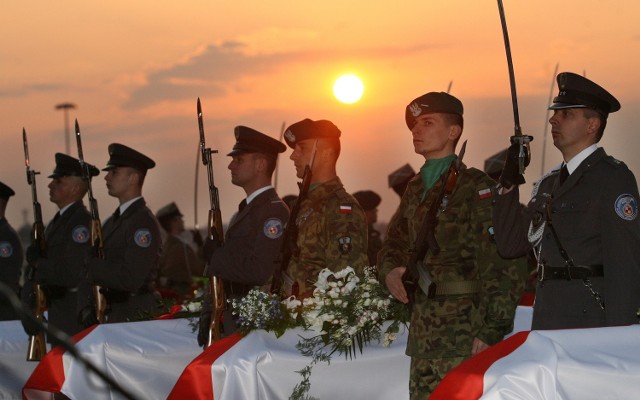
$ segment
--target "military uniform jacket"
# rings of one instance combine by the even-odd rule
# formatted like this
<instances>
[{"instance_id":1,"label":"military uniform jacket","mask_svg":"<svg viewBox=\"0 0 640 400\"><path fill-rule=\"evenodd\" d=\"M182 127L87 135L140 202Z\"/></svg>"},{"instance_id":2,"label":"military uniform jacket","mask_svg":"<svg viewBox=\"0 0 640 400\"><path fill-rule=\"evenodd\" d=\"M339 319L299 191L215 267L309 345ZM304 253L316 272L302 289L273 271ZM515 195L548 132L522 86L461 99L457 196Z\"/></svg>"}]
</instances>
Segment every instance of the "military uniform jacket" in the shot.
<instances>
[{"instance_id":1,"label":"military uniform jacket","mask_svg":"<svg viewBox=\"0 0 640 400\"><path fill-rule=\"evenodd\" d=\"M492 238L492 198L490 188L495 182L479 170L462 166L456 186L448 199L446 208L439 215L434 235L441 250L437 256L429 250L423 263L436 284L459 281L479 281L479 291L471 294L440 296L430 299L418 288L412 314L407 350L407 356L422 358L467 357L471 355L472 342L475 337L490 345L497 343L511 330L515 309L524 285L526 270L524 260L505 260L499 256ZM416 245L416 238L430 206L439 194L443 183L441 178L428 192L422 202L421 198L424 192L422 180L418 174L409 183L399 206L390 223L386 237L378 257L381 282L393 268L407 265Z\"/></svg>"},{"instance_id":2,"label":"military uniform jacket","mask_svg":"<svg viewBox=\"0 0 640 400\"><path fill-rule=\"evenodd\" d=\"M545 207L548 201L553 225L563 247L576 265L602 265L604 276L590 278L594 289L603 297L606 311L602 310L592 294L581 279L565 280L546 280L537 284L533 320L533 329L553 329L624 325L638 323L636 312L640 306L640 220L638 216L638 191L635 177L625 164L607 155L603 149L599 148L582 162L560 187L557 168L545 176L534 186L533 196L524 212L519 213L518 190L496 197L495 214L496 239L501 253L506 256L522 255L531 250L532 246L528 239L529 226L541 232L540 247L536 247L536 252L541 250L539 259L551 267L565 267L565 262L560 254L558 246L545 220Z\"/></svg>"},{"instance_id":3,"label":"military uniform jacket","mask_svg":"<svg viewBox=\"0 0 640 400\"><path fill-rule=\"evenodd\" d=\"M166 286L171 289L187 290L191 287L193 276L202 276L204 264L192 248L178 237L174 235L168 235L163 244L162 254L160 260L160 276L167 279Z\"/></svg>"},{"instance_id":4,"label":"military uniform jacket","mask_svg":"<svg viewBox=\"0 0 640 400\"><path fill-rule=\"evenodd\" d=\"M49 322L56 327L71 336L83 329L77 322L78 311L78 288L83 278L84 263L91 249L90 240L90 230L91 218L89 213L81 200L75 202L62 214L48 224L45 230L46 258L38 258L36 277L36 281L41 284L47 296L48 304Z\"/></svg>"},{"instance_id":5,"label":"military uniform jacket","mask_svg":"<svg viewBox=\"0 0 640 400\"><path fill-rule=\"evenodd\" d=\"M0 281L6 285L17 295L19 287L19 280L24 256L22 244L17 233L9 224L5 218L0 218ZM0 303L0 320L8 320L17 319L15 312L10 304L5 298Z\"/></svg>"},{"instance_id":6,"label":"military uniform jacket","mask_svg":"<svg viewBox=\"0 0 640 400\"><path fill-rule=\"evenodd\" d=\"M282 244L282 237L284 226L289 216L289 210L272 187L257 196L231 219L226 232L224 245L216 250L211 258L207 274L221 277L223 281L250 286L260 286L265 284L273 275L276 264Z\"/></svg>"},{"instance_id":7,"label":"military uniform jacket","mask_svg":"<svg viewBox=\"0 0 640 400\"><path fill-rule=\"evenodd\" d=\"M299 293L303 294L313 289L313 285L317 279L318 274L322 269L327 268L333 271L338 271L350 266L360 275L368 263L367 252L367 221L363 210L355 198L345 191L340 179L336 178L323 183L309 191L307 197L302 200L296 222L298 229L297 245L299 249L299 254L293 254L288 267L287 273L299 286Z\"/></svg>"},{"instance_id":8,"label":"military uniform jacket","mask_svg":"<svg viewBox=\"0 0 640 400\"><path fill-rule=\"evenodd\" d=\"M121 216L114 221L113 217L108 218L103 226L104 248L105 260L94 258L89 261L88 269L90 282L108 289L111 294L106 297L111 310L107 315L108 322L122 322L136 320L157 310L157 304L153 287L159 268L159 258L162 244L159 225L154 215L146 206L145 200L141 198L131 204Z\"/></svg>"}]
</instances>

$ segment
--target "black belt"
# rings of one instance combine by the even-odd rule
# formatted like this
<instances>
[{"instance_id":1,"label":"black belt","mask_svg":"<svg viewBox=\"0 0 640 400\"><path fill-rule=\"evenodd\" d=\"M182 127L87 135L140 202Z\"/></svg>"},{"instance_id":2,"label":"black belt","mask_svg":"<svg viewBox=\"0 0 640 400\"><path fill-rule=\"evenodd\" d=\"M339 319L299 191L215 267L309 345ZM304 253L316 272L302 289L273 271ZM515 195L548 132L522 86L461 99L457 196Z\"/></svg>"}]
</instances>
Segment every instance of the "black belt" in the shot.
<instances>
[{"instance_id":1,"label":"black belt","mask_svg":"<svg viewBox=\"0 0 640 400\"><path fill-rule=\"evenodd\" d=\"M604 277L603 265L595 265L591 266L585 265L579 265L568 267L553 267L542 264L538 266L538 278L540 281L549 280L560 280L583 279L587 279L593 277Z\"/></svg>"}]
</instances>

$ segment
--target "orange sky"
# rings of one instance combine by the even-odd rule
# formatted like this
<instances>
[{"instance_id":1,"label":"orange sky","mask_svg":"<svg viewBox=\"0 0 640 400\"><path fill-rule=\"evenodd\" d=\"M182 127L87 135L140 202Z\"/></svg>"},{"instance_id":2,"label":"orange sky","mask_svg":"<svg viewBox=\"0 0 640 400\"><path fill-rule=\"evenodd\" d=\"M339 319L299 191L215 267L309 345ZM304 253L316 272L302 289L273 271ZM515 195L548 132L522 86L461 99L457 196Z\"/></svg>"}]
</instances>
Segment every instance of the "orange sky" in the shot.
<instances>
[{"instance_id":1,"label":"orange sky","mask_svg":"<svg viewBox=\"0 0 640 400\"><path fill-rule=\"evenodd\" d=\"M86 160L102 168L107 160L107 144L121 142L150 155L158 164L149 174L143 191L152 211L176 200L189 226L194 224L194 173L197 151L196 97L202 100L208 145L220 150L214 157L216 183L220 189L223 220L228 220L245 193L230 184L226 154L233 145L233 126L243 124L277 137L281 126L306 118L331 120L343 131L343 152L337 169L348 191L373 189L383 197L379 220L387 222L399 201L387 185L387 174L408 161L416 171L423 162L414 152L403 117L405 104L424 92L445 90L453 80L452 92L465 104L466 164L481 168L485 158L506 147L514 126L503 40L496 1L484 0L343 2L240 1L232 2L146 0L98 2L71 0L61 4L42 1L6 3L0 16L0 139L1 179L18 192L9 204L8 219L16 227L23 223L21 212L25 208L31 221L30 194L26 183L22 153L21 130L27 128L33 168L43 173L38 176L38 190L45 220L52 218L56 208L48 201L47 176L53 168L54 152L65 152L63 113L54 109L59 102L73 102L79 107L69 114L81 123ZM602 146L639 172L637 128L640 123L640 33L637 27L640 3L636 1L504 1L514 60L523 132L533 135L533 160L526 177L531 184L540 174L547 102L554 68L582 73L605 86L623 103L621 112L611 115ZM347 106L334 100L331 89L333 82L341 73L357 73L365 82L365 95L359 103ZM281 195L297 192L289 150L281 160L278 189ZM118 200L108 197L101 174L93 185L103 219L115 209ZM207 212L206 173L200 168L198 220L204 226ZM561 160L548 138L546 169ZM77 156L73 140L70 154Z\"/></svg>"}]
</instances>

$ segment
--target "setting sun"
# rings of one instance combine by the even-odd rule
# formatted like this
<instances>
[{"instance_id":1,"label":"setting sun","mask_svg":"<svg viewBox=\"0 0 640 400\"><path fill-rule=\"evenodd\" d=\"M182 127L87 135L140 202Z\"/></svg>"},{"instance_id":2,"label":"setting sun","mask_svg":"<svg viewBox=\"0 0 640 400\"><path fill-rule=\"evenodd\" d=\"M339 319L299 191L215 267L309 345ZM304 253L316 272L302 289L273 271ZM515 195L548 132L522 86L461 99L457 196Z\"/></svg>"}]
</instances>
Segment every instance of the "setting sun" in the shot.
<instances>
[{"instance_id":1,"label":"setting sun","mask_svg":"<svg viewBox=\"0 0 640 400\"><path fill-rule=\"evenodd\" d=\"M361 98L364 91L364 86L360 78L352 74L346 74L339 77L335 82L333 87L333 91L336 98L343 103L350 104L356 102Z\"/></svg>"}]
</instances>

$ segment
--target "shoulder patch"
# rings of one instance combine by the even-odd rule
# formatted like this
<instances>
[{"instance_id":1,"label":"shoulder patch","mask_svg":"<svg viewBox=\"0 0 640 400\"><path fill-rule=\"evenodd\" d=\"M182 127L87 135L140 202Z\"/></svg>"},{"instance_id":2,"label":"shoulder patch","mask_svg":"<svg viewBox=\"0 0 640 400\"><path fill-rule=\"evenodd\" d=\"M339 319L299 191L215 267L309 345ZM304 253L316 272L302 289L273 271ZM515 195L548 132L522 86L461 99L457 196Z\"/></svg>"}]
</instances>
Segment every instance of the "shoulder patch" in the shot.
<instances>
[{"instance_id":1,"label":"shoulder patch","mask_svg":"<svg viewBox=\"0 0 640 400\"><path fill-rule=\"evenodd\" d=\"M87 227L83 225L79 225L72 229L72 240L77 243L84 243L88 242L89 238L89 231Z\"/></svg>"},{"instance_id":2,"label":"shoulder patch","mask_svg":"<svg viewBox=\"0 0 640 400\"><path fill-rule=\"evenodd\" d=\"M152 235L149 229L145 228L141 228L136 231L134 235L134 241L136 245L142 248L146 248L150 246L152 241Z\"/></svg>"},{"instance_id":3,"label":"shoulder patch","mask_svg":"<svg viewBox=\"0 0 640 400\"><path fill-rule=\"evenodd\" d=\"M284 228L281 220L277 218L271 218L266 220L263 227L263 232L266 237L270 239L276 239L280 237L283 233Z\"/></svg>"},{"instance_id":4,"label":"shoulder patch","mask_svg":"<svg viewBox=\"0 0 640 400\"><path fill-rule=\"evenodd\" d=\"M8 258L12 256L13 254L13 246L10 242L6 241L2 241L1 243L0 241L0 258Z\"/></svg>"},{"instance_id":5,"label":"shoulder patch","mask_svg":"<svg viewBox=\"0 0 640 400\"><path fill-rule=\"evenodd\" d=\"M622 219L632 221L637 217L638 213L638 204L636 199L630 194L621 194L616 200L614 206L616 214Z\"/></svg>"},{"instance_id":6,"label":"shoulder patch","mask_svg":"<svg viewBox=\"0 0 640 400\"><path fill-rule=\"evenodd\" d=\"M352 241L351 237L347 236L343 236L339 238L338 239L339 247L339 251L341 254L346 255L350 253L352 249Z\"/></svg>"},{"instance_id":7,"label":"shoulder patch","mask_svg":"<svg viewBox=\"0 0 640 400\"><path fill-rule=\"evenodd\" d=\"M340 205L339 208L340 213L352 213L352 206L350 205Z\"/></svg>"}]
</instances>

